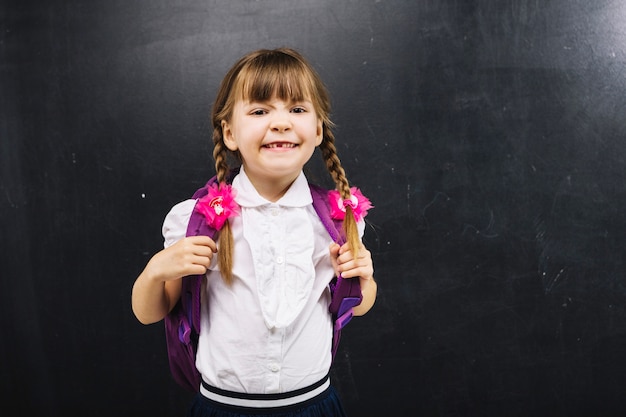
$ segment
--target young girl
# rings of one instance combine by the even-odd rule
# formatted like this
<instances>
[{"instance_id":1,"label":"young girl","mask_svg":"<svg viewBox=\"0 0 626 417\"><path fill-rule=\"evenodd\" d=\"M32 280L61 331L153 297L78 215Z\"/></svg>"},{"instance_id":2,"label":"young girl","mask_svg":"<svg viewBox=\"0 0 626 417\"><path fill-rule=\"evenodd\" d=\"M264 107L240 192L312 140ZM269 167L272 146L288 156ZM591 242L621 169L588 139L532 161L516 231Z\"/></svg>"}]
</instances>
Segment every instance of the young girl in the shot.
<instances>
[{"instance_id":1,"label":"young girl","mask_svg":"<svg viewBox=\"0 0 626 417\"><path fill-rule=\"evenodd\" d=\"M312 199L303 168L318 146L343 201L356 201L356 189L351 189L337 155L329 118L330 106L327 91L316 73L300 54L290 49L255 51L243 57L232 67L223 80L212 111L215 167L221 191L233 197L237 204L219 232L218 243L205 236L185 237L187 224L196 203L190 199L174 206L163 223L164 249L153 256L134 284L132 296L133 311L140 322L147 324L161 321L175 305L180 297L182 276L207 273L203 289L202 317L196 365L202 376L202 384L189 412L189 416L341 416L345 414L328 377L331 361L332 325L328 310L330 299L329 284L335 275L360 280L363 302L354 309L354 315L363 315L373 306L377 291L370 252L361 244L364 224L358 208L345 203L344 225L349 242L341 246L332 241L312 206ZM226 183L230 173L229 155L240 161L240 170L232 180L232 188Z\"/></svg>"}]
</instances>

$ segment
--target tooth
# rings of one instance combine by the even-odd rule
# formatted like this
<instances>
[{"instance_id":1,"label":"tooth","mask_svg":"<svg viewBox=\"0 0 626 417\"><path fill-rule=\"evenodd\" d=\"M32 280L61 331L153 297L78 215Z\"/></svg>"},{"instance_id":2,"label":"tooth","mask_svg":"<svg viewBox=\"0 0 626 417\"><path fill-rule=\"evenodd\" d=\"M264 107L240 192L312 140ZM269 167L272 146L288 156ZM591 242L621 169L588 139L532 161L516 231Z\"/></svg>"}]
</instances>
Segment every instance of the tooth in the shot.
<instances>
[{"instance_id":1,"label":"tooth","mask_svg":"<svg viewBox=\"0 0 626 417\"><path fill-rule=\"evenodd\" d=\"M271 143L266 145L265 146L265 147L270 148L295 148L296 145L292 143Z\"/></svg>"}]
</instances>

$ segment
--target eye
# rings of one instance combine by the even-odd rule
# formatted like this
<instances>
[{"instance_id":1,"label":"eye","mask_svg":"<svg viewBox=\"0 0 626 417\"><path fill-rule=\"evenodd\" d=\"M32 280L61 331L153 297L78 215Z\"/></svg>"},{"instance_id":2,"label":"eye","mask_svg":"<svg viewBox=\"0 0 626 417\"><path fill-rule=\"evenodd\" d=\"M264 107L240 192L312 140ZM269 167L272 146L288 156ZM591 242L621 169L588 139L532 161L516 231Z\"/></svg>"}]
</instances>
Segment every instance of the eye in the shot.
<instances>
[{"instance_id":1,"label":"eye","mask_svg":"<svg viewBox=\"0 0 626 417\"><path fill-rule=\"evenodd\" d=\"M264 109L255 109L250 112L250 115L260 116L265 114L268 112Z\"/></svg>"},{"instance_id":2,"label":"eye","mask_svg":"<svg viewBox=\"0 0 626 417\"><path fill-rule=\"evenodd\" d=\"M291 112L296 113L306 113L307 111L307 109L302 106L297 106L293 108L292 107Z\"/></svg>"}]
</instances>

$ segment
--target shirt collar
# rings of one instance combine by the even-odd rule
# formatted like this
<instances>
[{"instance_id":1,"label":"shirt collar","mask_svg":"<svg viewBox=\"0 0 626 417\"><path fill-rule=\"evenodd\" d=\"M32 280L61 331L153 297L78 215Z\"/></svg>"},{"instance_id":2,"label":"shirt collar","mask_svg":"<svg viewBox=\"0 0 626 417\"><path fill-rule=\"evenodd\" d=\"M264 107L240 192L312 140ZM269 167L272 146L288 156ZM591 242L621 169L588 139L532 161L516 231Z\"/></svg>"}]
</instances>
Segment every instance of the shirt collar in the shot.
<instances>
[{"instance_id":1,"label":"shirt collar","mask_svg":"<svg viewBox=\"0 0 626 417\"><path fill-rule=\"evenodd\" d=\"M232 186L238 191L235 200L241 207L257 207L267 205L275 204L286 207L303 207L312 203L312 198L307 178L302 171L283 196L275 203L273 203L259 195L246 174L242 165L239 174L233 179Z\"/></svg>"}]
</instances>

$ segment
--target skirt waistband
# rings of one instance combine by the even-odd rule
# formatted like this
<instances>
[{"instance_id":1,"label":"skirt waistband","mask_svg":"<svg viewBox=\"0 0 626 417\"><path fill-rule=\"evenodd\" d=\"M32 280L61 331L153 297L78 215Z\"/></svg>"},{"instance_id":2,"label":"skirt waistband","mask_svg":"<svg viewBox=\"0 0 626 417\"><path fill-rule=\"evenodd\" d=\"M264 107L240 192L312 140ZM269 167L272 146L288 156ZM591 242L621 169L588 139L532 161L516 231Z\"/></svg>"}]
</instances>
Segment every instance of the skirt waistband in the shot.
<instances>
[{"instance_id":1,"label":"skirt waistband","mask_svg":"<svg viewBox=\"0 0 626 417\"><path fill-rule=\"evenodd\" d=\"M273 408L294 405L308 400L313 398L327 390L330 386L330 380L329 375L327 375L319 381L307 387L293 391L283 393L271 394L252 394L229 391L214 387L208 384L203 379L200 388L200 393L206 398L219 403L229 405L241 407L260 408Z\"/></svg>"}]
</instances>

